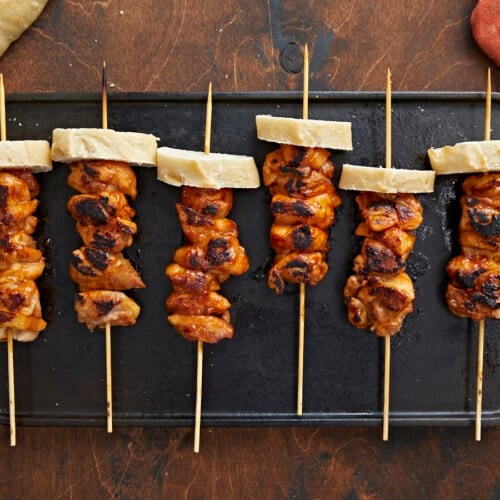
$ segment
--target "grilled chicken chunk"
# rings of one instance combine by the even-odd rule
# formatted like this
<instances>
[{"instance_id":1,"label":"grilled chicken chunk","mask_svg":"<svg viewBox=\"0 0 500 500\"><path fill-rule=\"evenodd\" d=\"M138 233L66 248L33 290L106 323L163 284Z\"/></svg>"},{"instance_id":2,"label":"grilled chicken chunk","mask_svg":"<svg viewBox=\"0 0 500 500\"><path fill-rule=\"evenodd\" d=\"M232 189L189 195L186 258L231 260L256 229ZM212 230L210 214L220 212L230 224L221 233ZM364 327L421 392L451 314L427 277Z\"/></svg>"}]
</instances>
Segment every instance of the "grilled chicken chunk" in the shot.
<instances>
[{"instance_id":1,"label":"grilled chicken chunk","mask_svg":"<svg viewBox=\"0 0 500 500\"><path fill-rule=\"evenodd\" d=\"M469 318L479 321L488 318L500 319L500 172L468 176L463 183L463 194L460 201L462 212L459 228L459 239L462 251L462 255L453 258L446 267L450 280L446 293L446 298L450 311L457 316Z\"/></svg>"},{"instance_id":2,"label":"grilled chicken chunk","mask_svg":"<svg viewBox=\"0 0 500 500\"><path fill-rule=\"evenodd\" d=\"M314 252L318 251L326 253L329 249L328 240L328 232L311 225L305 224L301 224L294 226L276 224L271 225L270 234L270 238L271 246L276 253L285 254L292 251L305 252Z\"/></svg>"},{"instance_id":3,"label":"grilled chicken chunk","mask_svg":"<svg viewBox=\"0 0 500 500\"><path fill-rule=\"evenodd\" d=\"M313 286L317 285L324 277L328 270L328 266L321 252L305 253L293 252L283 255L277 255L268 275L268 286L278 294L283 293L286 282L291 283L304 283Z\"/></svg>"},{"instance_id":4,"label":"grilled chicken chunk","mask_svg":"<svg viewBox=\"0 0 500 500\"><path fill-rule=\"evenodd\" d=\"M238 233L236 223L230 219L217 217L218 218L203 215L193 209L176 203L176 208L185 238L192 243L203 243L210 239L216 239L222 236L228 236L237 237Z\"/></svg>"},{"instance_id":5,"label":"grilled chicken chunk","mask_svg":"<svg viewBox=\"0 0 500 500\"><path fill-rule=\"evenodd\" d=\"M223 218L228 216L233 204L233 190L228 188L220 189L199 188L183 186L181 193L181 204L194 210L203 215L218 218Z\"/></svg>"},{"instance_id":6,"label":"grilled chicken chunk","mask_svg":"<svg viewBox=\"0 0 500 500\"><path fill-rule=\"evenodd\" d=\"M197 270L219 274L241 275L249 269L249 262L245 250L241 245L236 237L232 236L223 236L214 238L200 244L187 245L178 248L174 255L173 261L188 269Z\"/></svg>"},{"instance_id":7,"label":"grilled chicken chunk","mask_svg":"<svg viewBox=\"0 0 500 500\"><path fill-rule=\"evenodd\" d=\"M93 193L98 194L111 191L120 192L128 196L132 199L135 199L137 194L136 183L136 177L132 169L127 163L116 161L85 161L81 161L75 162L70 165L71 171L67 181L68 185L80 193Z\"/></svg>"},{"instance_id":8,"label":"grilled chicken chunk","mask_svg":"<svg viewBox=\"0 0 500 500\"><path fill-rule=\"evenodd\" d=\"M233 337L234 329L232 325L226 320L216 316L206 315L189 315L173 314L168 316L168 320L173 327L187 340L196 341L200 340L207 343L216 343L223 339L229 339Z\"/></svg>"},{"instance_id":9,"label":"grilled chicken chunk","mask_svg":"<svg viewBox=\"0 0 500 500\"><path fill-rule=\"evenodd\" d=\"M202 295L212 291L216 291L220 289L220 284L230 276L227 274L215 274L208 272L199 271L186 268L176 263L172 263L167 266L166 273L173 285L174 291L192 293L196 293Z\"/></svg>"},{"instance_id":10,"label":"grilled chicken chunk","mask_svg":"<svg viewBox=\"0 0 500 500\"><path fill-rule=\"evenodd\" d=\"M35 281L27 279L21 280L9 278L0 278L0 340L6 340L7 336L6 328L11 328L14 339L25 342L35 340L39 332L46 328L46 323L42 318L39 293Z\"/></svg>"},{"instance_id":11,"label":"grilled chicken chunk","mask_svg":"<svg viewBox=\"0 0 500 500\"><path fill-rule=\"evenodd\" d=\"M175 313L183 315L215 315L219 316L228 310L231 306L230 302L224 297L216 292L212 291L205 294L192 293L186 292L178 292L174 291L168 298L166 302L167 311L175 311Z\"/></svg>"},{"instance_id":12,"label":"grilled chicken chunk","mask_svg":"<svg viewBox=\"0 0 500 500\"><path fill-rule=\"evenodd\" d=\"M359 328L369 328L380 336L393 335L400 331L405 316L413 311L413 302L415 295L412 281L404 271L394 276L385 276L381 275L364 277L360 275L351 275L348 279L344 291L344 296L348 311L348 318L351 324Z\"/></svg>"},{"instance_id":13,"label":"grilled chicken chunk","mask_svg":"<svg viewBox=\"0 0 500 500\"><path fill-rule=\"evenodd\" d=\"M112 326L129 326L135 324L141 309L137 303L122 292L111 290L92 290L78 293L75 299L74 306L78 316L78 321L86 324L89 329L92 330L97 327L103 329L108 322Z\"/></svg>"},{"instance_id":14,"label":"grilled chicken chunk","mask_svg":"<svg viewBox=\"0 0 500 500\"><path fill-rule=\"evenodd\" d=\"M95 290L126 290L136 288L144 288L145 286L140 276L127 259L120 253L113 254L99 250L82 247L72 252L69 272L72 280L79 285L80 291Z\"/></svg>"}]
</instances>

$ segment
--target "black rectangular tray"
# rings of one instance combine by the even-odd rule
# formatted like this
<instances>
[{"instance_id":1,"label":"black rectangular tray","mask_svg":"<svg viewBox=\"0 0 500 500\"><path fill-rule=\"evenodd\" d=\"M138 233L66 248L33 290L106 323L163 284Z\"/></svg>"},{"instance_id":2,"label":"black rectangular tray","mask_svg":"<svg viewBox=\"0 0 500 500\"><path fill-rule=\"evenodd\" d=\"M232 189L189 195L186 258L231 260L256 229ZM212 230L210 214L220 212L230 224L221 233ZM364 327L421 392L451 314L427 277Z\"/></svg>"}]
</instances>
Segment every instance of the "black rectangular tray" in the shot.
<instances>
[{"instance_id":1,"label":"black rectangular tray","mask_svg":"<svg viewBox=\"0 0 500 500\"><path fill-rule=\"evenodd\" d=\"M383 342L372 333L354 328L347 321L342 291L361 241L352 234L358 222L353 192L340 191L343 202L331 233L330 271L320 286L307 288L304 390L304 416L295 416L298 313L298 286L290 286L283 296L276 296L267 286L265 272L271 258L268 235L271 222L268 191L263 187L257 190L237 190L231 217L238 223L240 237L250 256L250 271L223 284L223 291L233 304L231 314L236 333L233 340L205 346L203 422L210 425L363 424L380 422L382 411ZM392 339L391 424L466 424L474 419L475 404L477 324L451 315L444 301L447 261L457 253L460 187L463 176L439 176L434 193L419 196L426 214L407 268L416 285L415 313L406 318L402 332ZM139 233L133 246L126 253L140 269L147 288L130 293L143 308L136 326L113 329L113 400L116 425L192 425L195 392L195 345L179 336L166 321L165 300L172 288L163 271L182 239L174 205L179 200L180 190L156 181L156 169L137 169L139 195L134 204ZM57 163L52 172L38 175L41 188L37 237L47 256L47 270L39 283L48 327L35 343L15 345L16 416L19 423L38 425L103 424L105 419L105 354L103 333L78 324L73 309L74 283L67 277L70 252L81 245L74 222L64 206L74 193L66 184L68 167ZM427 149L466 140L483 139L484 95L480 93L393 93L393 166L399 168L429 169ZM109 128L153 133L162 145L199 150L203 147L206 96L201 94L111 94L109 98ZM301 93L214 94L211 151L254 155L258 166L276 145L257 140L254 116L262 113L301 117ZM366 165L384 164L384 94L380 93L310 93L309 118L352 121L353 152L333 152L336 185L344 162ZM8 95L8 138L13 139L49 139L55 127L99 127L101 118L100 95L46 95ZM497 321L487 321L484 366L483 423L500 423L500 329ZM0 422L8 423L7 357L5 347L0 347ZM500 130L499 94L493 95L492 126L494 139Z\"/></svg>"}]
</instances>

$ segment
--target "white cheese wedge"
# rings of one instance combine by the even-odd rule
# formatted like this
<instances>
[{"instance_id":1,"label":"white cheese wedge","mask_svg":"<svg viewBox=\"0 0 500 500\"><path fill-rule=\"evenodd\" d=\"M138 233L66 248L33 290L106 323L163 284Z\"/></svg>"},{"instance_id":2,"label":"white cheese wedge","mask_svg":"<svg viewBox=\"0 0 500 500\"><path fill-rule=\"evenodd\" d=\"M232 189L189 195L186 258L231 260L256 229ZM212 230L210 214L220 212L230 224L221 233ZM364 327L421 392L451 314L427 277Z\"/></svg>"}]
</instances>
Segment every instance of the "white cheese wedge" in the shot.
<instances>
[{"instance_id":1,"label":"white cheese wedge","mask_svg":"<svg viewBox=\"0 0 500 500\"><path fill-rule=\"evenodd\" d=\"M157 138L150 134L131 132L121 132L110 129L87 128L63 129L58 128L53 131L51 155L53 161L68 163L83 160L101 160L122 161L133 165L145 167L156 167Z\"/></svg>"},{"instance_id":2,"label":"white cheese wedge","mask_svg":"<svg viewBox=\"0 0 500 500\"><path fill-rule=\"evenodd\" d=\"M216 153L208 153L178 149L167 147L160 147L157 152L158 174L158 180L174 186L186 185L194 187L220 189L225 188L256 188L260 186L260 179L254 159L248 156Z\"/></svg>"},{"instance_id":3,"label":"white cheese wedge","mask_svg":"<svg viewBox=\"0 0 500 500\"><path fill-rule=\"evenodd\" d=\"M435 171L406 170L394 168L372 167L344 164L338 187L347 190L369 191L381 193L421 193L432 192L434 189Z\"/></svg>"},{"instance_id":4,"label":"white cheese wedge","mask_svg":"<svg viewBox=\"0 0 500 500\"><path fill-rule=\"evenodd\" d=\"M0 141L0 169L22 168L31 170L35 173L40 172L46 172L52 170L52 163L50 155L50 146L47 141L39 140L22 140L17 141Z\"/></svg>"},{"instance_id":5,"label":"white cheese wedge","mask_svg":"<svg viewBox=\"0 0 500 500\"><path fill-rule=\"evenodd\" d=\"M428 150L428 154L432 168L439 174L446 174L469 173L492 171L500 170L500 140L492 140L490 141L484 141L464 142L458 143L453 146L445 146L441 148L432 148Z\"/></svg>"},{"instance_id":6,"label":"white cheese wedge","mask_svg":"<svg viewBox=\"0 0 500 500\"><path fill-rule=\"evenodd\" d=\"M282 144L288 144L306 147L319 147L340 150L352 151L352 142L351 123L335 121L300 119L281 117L274 117L270 115L256 115L257 135L259 139Z\"/></svg>"}]
</instances>

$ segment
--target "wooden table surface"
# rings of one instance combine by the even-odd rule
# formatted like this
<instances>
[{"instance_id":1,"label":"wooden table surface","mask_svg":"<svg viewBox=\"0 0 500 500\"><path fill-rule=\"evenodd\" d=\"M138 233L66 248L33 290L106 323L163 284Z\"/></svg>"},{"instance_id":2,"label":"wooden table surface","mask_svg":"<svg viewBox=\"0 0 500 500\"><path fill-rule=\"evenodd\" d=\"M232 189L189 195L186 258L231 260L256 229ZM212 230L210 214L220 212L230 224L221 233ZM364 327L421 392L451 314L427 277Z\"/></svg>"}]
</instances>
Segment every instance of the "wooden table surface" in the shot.
<instances>
[{"instance_id":1,"label":"wooden table surface","mask_svg":"<svg viewBox=\"0 0 500 500\"><path fill-rule=\"evenodd\" d=\"M51 0L40 18L0 59L0 71L4 74L7 92L98 92L102 60L106 60L111 91L204 91L210 79L217 91L301 90L302 46L306 41L310 48L310 90L383 90L386 68L392 67L394 90L483 91L487 66L493 64L483 55L472 38L469 19L475 0L416 1L412 0L267 1L205 0L159 2L152 0L132 1ZM323 427L287 428L202 428L201 454L192 454L192 428L118 428L109 436L104 428L58 428L18 427L18 447L9 448L9 428L0 427L0 498L219 498L500 498L500 428L484 428L482 442L475 443L471 427L391 427L391 442L381 443L381 428ZM493 68L493 90L498 90L499 69Z\"/></svg>"}]
</instances>

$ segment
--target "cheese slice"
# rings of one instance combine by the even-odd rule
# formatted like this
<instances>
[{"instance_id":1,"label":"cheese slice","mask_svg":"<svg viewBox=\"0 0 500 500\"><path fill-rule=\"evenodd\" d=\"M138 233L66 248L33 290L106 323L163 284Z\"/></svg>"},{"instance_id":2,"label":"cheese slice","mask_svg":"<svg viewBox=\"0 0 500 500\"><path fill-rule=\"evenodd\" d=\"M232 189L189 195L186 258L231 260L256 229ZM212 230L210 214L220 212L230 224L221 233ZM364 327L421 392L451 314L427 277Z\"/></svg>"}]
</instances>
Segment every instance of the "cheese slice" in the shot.
<instances>
[{"instance_id":1,"label":"cheese slice","mask_svg":"<svg viewBox=\"0 0 500 500\"><path fill-rule=\"evenodd\" d=\"M0 169L9 169L16 168L31 169L34 173L41 172L46 172L52 170L52 163L50 155L50 147L49 142L41 140L7 141L0 141Z\"/></svg>"},{"instance_id":2,"label":"cheese slice","mask_svg":"<svg viewBox=\"0 0 500 500\"><path fill-rule=\"evenodd\" d=\"M256 188L260 186L260 179L254 159L248 156L216 153L208 153L178 149L167 147L160 147L157 152L158 180L174 186L186 185L195 187L219 189L224 188Z\"/></svg>"},{"instance_id":3,"label":"cheese slice","mask_svg":"<svg viewBox=\"0 0 500 500\"><path fill-rule=\"evenodd\" d=\"M306 147L318 147L349 151L353 150L352 143L351 123L335 121L300 119L281 117L274 117L270 115L256 115L257 135L259 139L282 144L288 144Z\"/></svg>"},{"instance_id":4,"label":"cheese slice","mask_svg":"<svg viewBox=\"0 0 500 500\"><path fill-rule=\"evenodd\" d=\"M432 168L439 174L446 174L469 173L492 171L500 170L500 140L493 140L489 141L484 141L464 142L458 143L453 146L445 146L441 148L429 148L428 154Z\"/></svg>"},{"instance_id":5,"label":"cheese slice","mask_svg":"<svg viewBox=\"0 0 500 500\"><path fill-rule=\"evenodd\" d=\"M68 163L83 160L100 160L123 161L135 166L152 167L156 166L157 138L150 134L131 132L121 132L110 129L87 128L67 129L58 128L53 131L51 155L53 161Z\"/></svg>"},{"instance_id":6,"label":"cheese slice","mask_svg":"<svg viewBox=\"0 0 500 500\"><path fill-rule=\"evenodd\" d=\"M408 170L391 168L359 166L356 165L344 164L338 187L347 190L369 191L381 193L421 193L432 192L434 189L435 171Z\"/></svg>"}]
</instances>

